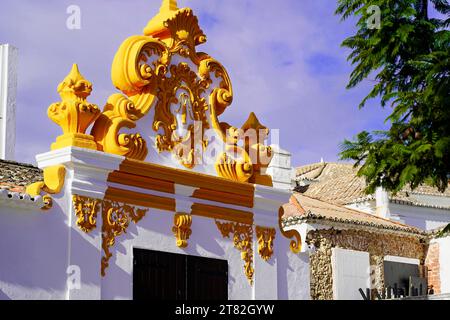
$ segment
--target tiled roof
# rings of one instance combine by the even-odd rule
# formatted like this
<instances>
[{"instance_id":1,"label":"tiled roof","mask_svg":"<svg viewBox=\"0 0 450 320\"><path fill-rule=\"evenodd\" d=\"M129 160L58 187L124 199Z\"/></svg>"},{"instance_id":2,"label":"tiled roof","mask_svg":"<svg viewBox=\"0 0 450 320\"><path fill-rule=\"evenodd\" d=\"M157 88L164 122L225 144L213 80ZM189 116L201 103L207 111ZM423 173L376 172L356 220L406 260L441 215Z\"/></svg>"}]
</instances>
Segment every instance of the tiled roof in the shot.
<instances>
[{"instance_id":1,"label":"tiled roof","mask_svg":"<svg viewBox=\"0 0 450 320\"><path fill-rule=\"evenodd\" d=\"M305 222L323 224L339 224L346 227L352 228L356 227L408 233L408 234L425 235L426 233L414 227L408 226L403 224L366 213L322 201L294 192L289 203L283 206L284 212L283 220L285 225L290 225Z\"/></svg>"},{"instance_id":2,"label":"tiled roof","mask_svg":"<svg viewBox=\"0 0 450 320\"><path fill-rule=\"evenodd\" d=\"M23 193L26 186L32 183L43 180L42 171L36 167L32 166L32 165L20 163L12 161L0 160L0 189L4 189L8 190L12 192L16 192Z\"/></svg>"},{"instance_id":3,"label":"tiled roof","mask_svg":"<svg viewBox=\"0 0 450 320\"><path fill-rule=\"evenodd\" d=\"M32 183L43 180L42 171L36 167L28 164L25 164L12 161L0 160L0 205L12 206L17 208L42 208L44 205L44 199L40 196L31 196L25 193L26 186Z\"/></svg>"},{"instance_id":4,"label":"tiled roof","mask_svg":"<svg viewBox=\"0 0 450 320\"><path fill-rule=\"evenodd\" d=\"M369 200L374 200L373 195L367 195L364 191L366 184L364 178L356 176L358 169L351 164L343 163L331 163L321 162L300 167L296 169L297 177L297 181L308 181L296 190L310 197L335 204L342 205ZM435 206L423 203L410 198L410 194L420 195L441 196L450 197L450 187L443 194L435 188L426 185L422 185L414 190L406 187L394 196L390 197L391 201L397 203L417 206L450 209L444 206Z\"/></svg>"}]
</instances>

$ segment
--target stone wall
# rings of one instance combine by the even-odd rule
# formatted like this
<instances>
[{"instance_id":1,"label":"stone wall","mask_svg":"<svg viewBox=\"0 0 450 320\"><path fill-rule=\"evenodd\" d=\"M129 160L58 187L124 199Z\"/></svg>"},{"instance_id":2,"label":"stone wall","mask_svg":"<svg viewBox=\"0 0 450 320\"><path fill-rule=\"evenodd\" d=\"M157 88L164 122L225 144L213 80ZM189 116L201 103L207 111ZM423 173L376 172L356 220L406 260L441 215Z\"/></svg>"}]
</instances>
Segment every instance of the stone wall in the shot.
<instances>
[{"instance_id":1,"label":"stone wall","mask_svg":"<svg viewBox=\"0 0 450 320\"><path fill-rule=\"evenodd\" d=\"M419 259L421 264L424 265L427 246L423 241L411 236L384 234L360 230L341 230L329 229L327 230L317 230L309 232L307 236L307 243L312 244L316 247L316 251L312 253L310 258L311 278L311 298L315 300L329 300L333 299L333 291L332 264L331 260L332 248L336 247L346 249L369 252L370 256L372 289L381 289L384 284L384 270L383 266L384 256L388 255ZM423 267L421 269L422 277L424 274Z\"/></svg>"}]
</instances>

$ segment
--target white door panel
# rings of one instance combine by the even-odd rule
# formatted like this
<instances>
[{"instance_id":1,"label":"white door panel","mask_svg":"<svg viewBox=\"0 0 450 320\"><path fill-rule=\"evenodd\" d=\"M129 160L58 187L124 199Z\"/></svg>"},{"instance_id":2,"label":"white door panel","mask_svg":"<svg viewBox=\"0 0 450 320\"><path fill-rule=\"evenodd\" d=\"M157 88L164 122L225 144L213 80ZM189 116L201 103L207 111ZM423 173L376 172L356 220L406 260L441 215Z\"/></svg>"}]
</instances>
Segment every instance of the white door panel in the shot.
<instances>
[{"instance_id":1,"label":"white door panel","mask_svg":"<svg viewBox=\"0 0 450 320\"><path fill-rule=\"evenodd\" d=\"M332 253L333 294L335 300L360 300L363 298L357 289L362 288L365 293L367 288L370 288L370 269L369 252L356 251L338 248L333 248Z\"/></svg>"}]
</instances>

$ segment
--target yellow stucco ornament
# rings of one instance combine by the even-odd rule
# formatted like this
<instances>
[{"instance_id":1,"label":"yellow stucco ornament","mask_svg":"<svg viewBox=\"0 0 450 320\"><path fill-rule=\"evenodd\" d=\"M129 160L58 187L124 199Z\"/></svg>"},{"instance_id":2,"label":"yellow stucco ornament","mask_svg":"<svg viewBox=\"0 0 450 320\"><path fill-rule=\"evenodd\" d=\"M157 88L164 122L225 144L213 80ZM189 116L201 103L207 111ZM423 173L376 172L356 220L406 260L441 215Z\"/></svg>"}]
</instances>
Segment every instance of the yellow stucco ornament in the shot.
<instances>
[{"instance_id":1,"label":"yellow stucco ornament","mask_svg":"<svg viewBox=\"0 0 450 320\"><path fill-rule=\"evenodd\" d=\"M87 128L100 116L100 109L94 104L89 103L86 99L90 94L92 90L92 84L82 76L76 64L74 64L70 72L66 77L59 85L57 89L61 98L60 102L52 104L48 109L48 115L50 119L59 125L62 129L63 135L57 137L56 142L52 144L51 149L53 150L71 146L97 150L97 145L92 135L85 134Z\"/></svg>"},{"instance_id":2,"label":"yellow stucco ornament","mask_svg":"<svg viewBox=\"0 0 450 320\"><path fill-rule=\"evenodd\" d=\"M55 165L57 166L48 167L43 170L43 174L44 180L31 184L26 187L26 193L32 196L36 196L41 195L41 192L46 192L50 194L58 194L62 189L64 185L66 171L64 165ZM50 195L46 194L43 196L44 204L42 209L47 210L52 207L52 199Z\"/></svg>"},{"instance_id":3,"label":"yellow stucco ornament","mask_svg":"<svg viewBox=\"0 0 450 320\"><path fill-rule=\"evenodd\" d=\"M216 155L215 166L218 176L238 182L246 182L272 186L271 176L263 174L271 158L271 148L264 145L269 130L261 125L253 113L241 129L218 119L233 102L233 92L230 78L224 66L208 54L197 50L197 46L206 42L206 36L200 27L197 19L191 8L178 8L176 0L163 0L159 12L146 24L142 35L134 35L124 40L115 55L111 69L112 84L120 91L110 95L102 111L95 105L86 100L92 90L92 84L80 74L77 65L73 65L69 74L57 88L62 100L49 106L48 117L60 126L63 132L51 146L52 150L73 146L105 152L143 161L147 158L149 148L145 137L138 132L132 132L138 121L147 115L146 120L154 132L154 147L159 153L170 152L186 169L193 169L200 161L211 139L204 131L214 129L225 148ZM249 143L245 141L245 135L254 130L264 132ZM85 131L92 125L90 135Z\"/></svg>"}]
</instances>

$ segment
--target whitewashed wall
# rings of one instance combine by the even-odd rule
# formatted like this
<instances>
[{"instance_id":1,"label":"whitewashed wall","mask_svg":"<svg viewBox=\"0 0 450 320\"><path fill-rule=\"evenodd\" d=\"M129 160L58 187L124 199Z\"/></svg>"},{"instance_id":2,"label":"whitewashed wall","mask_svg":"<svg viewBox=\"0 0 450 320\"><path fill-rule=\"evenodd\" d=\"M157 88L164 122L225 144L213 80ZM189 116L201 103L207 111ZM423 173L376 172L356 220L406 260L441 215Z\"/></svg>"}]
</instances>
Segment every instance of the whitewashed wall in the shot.
<instances>
[{"instance_id":1,"label":"whitewashed wall","mask_svg":"<svg viewBox=\"0 0 450 320\"><path fill-rule=\"evenodd\" d=\"M450 236L434 240L439 243L439 257L440 271L440 275L441 293L450 293Z\"/></svg>"},{"instance_id":2,"label":"whitewashed wall","mask_svg":"<svg viewBox=\"0 0 450 320\"><path fill-rule=\"evenodd\" d=\"M66 282L68 235L67 219L57 204L51 212L46 212L36 208L35 210L17 208L1 205L0 207L0 300L19 299L64 299L66 292Z\"/></svg>"},{"instance_id":3,"label":"whitewashed wall","mask_svg":"<svg viewBox=\"0 0 450 320\"><path fill-rule=\"evenodd\" d=\"M432 208L411 206L395 204L390 203L390 212L393 219L398 218L399 221L405 224L409 225L425 230L432 230L444 226L450 222L450 210L445 210Z\"/></svg>"},{"instance_id":4,"label":"whitewashed wall","mask_svg":"<svg viewBox=\"0 0 450 320\"><path fill-rule=\"evenodd\" d=\"M393 203L389 203L390 219L396 221L419 228L423 230L432 230L444 226L450 222L450 210L447 210L434 208L405 205ZM374 200L348 205L346 207L371 214L375 214L376 210L376 205ZM440 197L442 202L445 197Z\"/></svg>"},{"instance_id":5,"label":"whitewashed wall","mask_svg":"<svg viewBox=\"0 0 450 320\"><path fill-rule=\"evenodd\" d=\"M193 216L192 234L189 240L189 246L185 249L178 248L171 230L173 223L173 213L152 209L147 214L137 225L131 223L127 233L117 238L105 277L100 276L100 249L96 244L100 236L98 230L87 235L76 227L68 228L68 220L57 202L53 209L46 212L39 210L30 211L4 207L0 207L0 252L2 256L0 263L0 299L132 299L132 275L133 247L228 260L229 269L229 299L309 299L309 260L307 252L297 255L290 252L288 240L284 238L277 232L275 244L275 255L267 262L263 261L257 253L257 245L255 241L254 278L255 282L252 288L245 276L240 252L234 248L232 239L222 238L214 220ZM68 290L66 284L68 276L67 271L69 266L80 266L81 289Z\"/></svg>"}]
</instances>

